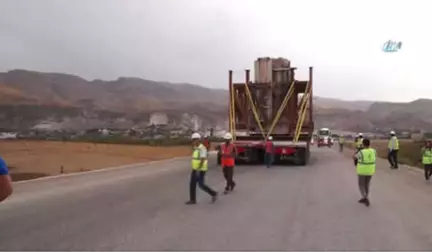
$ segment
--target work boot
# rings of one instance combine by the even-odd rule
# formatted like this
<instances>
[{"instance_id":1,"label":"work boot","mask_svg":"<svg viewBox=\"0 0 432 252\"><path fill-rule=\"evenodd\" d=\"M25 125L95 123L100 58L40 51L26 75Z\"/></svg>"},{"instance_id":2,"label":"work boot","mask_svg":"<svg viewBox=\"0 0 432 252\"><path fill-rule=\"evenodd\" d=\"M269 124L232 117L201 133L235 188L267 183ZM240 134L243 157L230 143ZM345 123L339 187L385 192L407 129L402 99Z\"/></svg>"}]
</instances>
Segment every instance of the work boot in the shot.
<instances>
[{"instance_id":1,"label":"work boot","mask_svg":"<svg viewBox=\"0 0 432 252\"><path fill-rule=\"evenodd\" d=\"M196 201L195 201L190 200L185 203L187 205L191 205L196 204Z\"/></svg>"},{"instance_id":2,"label":"work boot","mask_svg":"<svg viewBox=\"0 0 432 252\"><path fill-rule=\"evenodd\" d=\"M361 203L365 203L366 202L366 198L362 198L357 202Z\"/></svg>"},{"instance_id":3,"label":"work boot","mask_svg":"<svg viewBox=\"0 0 432 252\"><path fill-rule=\"evenodd\" d=\"M236 184L234 182L231 186L230 192L231 191L233 191L236 186Z\"/></svg>"},{"instance_id":4,"label":"work boot","mask_svg":"<svg viewBox=\"0 0 432 252\"><path fill-rule=\"evenodd\" d=\"M366 198L364 203L368 208L370 206L370 202L368 198Z\"/></svg>"},{"instance_id":5,"label":"work boot","mask_svg":"<svg viewBox=\"0 0 432 252\"><path fill-rule=\"evenodd\" d=\"M213 195L211 199L211 203L215 203L217 201L218 197L218 193L216 191L215 195Z\"/></svg>"},{"instance_id":6,"label":"work boot","mask_svg":"<svg viewBox=\"0 0 432 252\"><path fill-rule=\"evenodd\" d=\"M230 185L228 183L224 190L223 194L225 194L225 195L229 193L230 189Z\"/></svg>"}]
</instances>

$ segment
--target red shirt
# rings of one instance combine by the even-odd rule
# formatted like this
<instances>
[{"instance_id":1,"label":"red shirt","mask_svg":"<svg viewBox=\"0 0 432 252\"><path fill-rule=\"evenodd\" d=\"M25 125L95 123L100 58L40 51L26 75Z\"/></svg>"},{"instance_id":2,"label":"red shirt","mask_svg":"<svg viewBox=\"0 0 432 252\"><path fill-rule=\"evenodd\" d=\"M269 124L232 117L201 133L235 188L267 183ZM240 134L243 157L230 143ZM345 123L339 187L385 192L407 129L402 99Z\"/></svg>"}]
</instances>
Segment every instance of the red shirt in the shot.
<instances>
[{"instance_id":1,"label":"red shirt","mask_svg":"<svg viewBox=\"0 0 432 252\"><path fill-rule=\"evenodd\" d=\"M203 141L203 145L207 148L208 152L210 149L210 141L208 139L204 139Z\"/></svg>"},{"instance_id":2,"label":"red shirt","mask_svg":"<svg viewBox=\"0 0 432 252\"><path fill-rule=\"evenodd\" d=\"M271 141L266 141L265 145L265 149L266 153L273 153L273 142Z\"/></svg>"}]
</instances>

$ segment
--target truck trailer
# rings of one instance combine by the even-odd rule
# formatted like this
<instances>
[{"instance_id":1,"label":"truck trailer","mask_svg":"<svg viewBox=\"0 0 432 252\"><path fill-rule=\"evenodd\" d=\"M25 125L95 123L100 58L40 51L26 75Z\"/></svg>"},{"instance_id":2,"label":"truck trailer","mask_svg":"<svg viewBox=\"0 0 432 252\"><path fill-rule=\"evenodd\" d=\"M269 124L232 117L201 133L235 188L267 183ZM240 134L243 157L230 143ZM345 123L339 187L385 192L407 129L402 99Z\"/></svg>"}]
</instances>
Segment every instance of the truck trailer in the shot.
<instances>
[{"instance_id":1,"label":"truck trailer","mask_svg":"<svg viewBox=\"0 0 432 252\"><path fill-rule=\"evenodd\" d=\"M233 70L229 71L228 81L229 85L229 130L233 137L233 142L237 149L236 164L244 163L251 164L257 164L264 163L264 148L266 139L271 136L275 148L274 153L274 163L279 164L293 163L299 165L307 165L310 155L310 145L314 129L313 116L313 96L312 92L313 76L313 68L309 66L309 80L295 80L295 67L291 67L291 62L284 58L258 58L255 62L254 72L255 80L250 81L250 70L245 70L244 82L233 83ZM218 148L217 161L220 165L220 148Z\"/></svg>"}]
</instances>

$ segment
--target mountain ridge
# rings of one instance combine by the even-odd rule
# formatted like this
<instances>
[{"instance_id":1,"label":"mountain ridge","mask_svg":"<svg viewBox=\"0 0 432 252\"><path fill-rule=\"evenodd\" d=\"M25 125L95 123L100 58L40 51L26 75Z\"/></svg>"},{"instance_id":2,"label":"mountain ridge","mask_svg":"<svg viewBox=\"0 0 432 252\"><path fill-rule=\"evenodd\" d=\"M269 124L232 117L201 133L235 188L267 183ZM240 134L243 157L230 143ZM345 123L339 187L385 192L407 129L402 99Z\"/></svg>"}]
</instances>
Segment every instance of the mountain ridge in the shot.
<instances>
[{"instance_id":1,"label":"mountain ridge","mask_svg":"<svg viewBox=\"0 0 432 252\"><path fill-rule=\"evenodd\" d=\"M0 117L29 126L53 117L62 120L61 107L69 117L86 118L93 113L96 119L99 115L102 122L107 115L131 120L131 124L136 123L143 124L148 122L149 114L156 112L166 112L175 122L183 113L196 114L210 125L224 121L227 117L228 97L228 90L222 89L214 89L194 84L184 83L173 83L161 81L155 81L134 77L119 77L115 80L104 80L100 79L88 80L76 75L61 73L50 73L27 70L16 69L0 73ZM314 102L316 125L335 127L348 130L374 130L378 128L420 128L424 130L432 129L432 121L424 117L432 117L432 113L428 109L432 104L432 100L426 99L418 99L408 103L395 103L380 101L351 101L315 96ZM412 125L406 122L397 122L408 115L411 119ZM0 127L12 126L16 127L18 123L9 123L2 122ZM38 108L46 112L35 112ZM18 110L22 114L12 114ZM39 116L31 116L34 112Z\"/></svg>"}]
</instances>

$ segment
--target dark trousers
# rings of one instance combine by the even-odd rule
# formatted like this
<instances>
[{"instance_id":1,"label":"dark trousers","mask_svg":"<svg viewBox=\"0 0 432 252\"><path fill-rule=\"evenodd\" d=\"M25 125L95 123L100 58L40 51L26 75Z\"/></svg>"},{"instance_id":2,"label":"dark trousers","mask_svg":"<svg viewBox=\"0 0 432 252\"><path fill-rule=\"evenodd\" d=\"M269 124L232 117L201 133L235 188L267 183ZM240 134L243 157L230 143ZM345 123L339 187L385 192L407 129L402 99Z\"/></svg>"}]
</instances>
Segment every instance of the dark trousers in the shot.
<instances>
[{"instance_id":1,"label":"dark trousers","mask_svg":"<svg viewBox=\"0 0 432 252\"><path fill-rule=\"evenodd\" d=\"M360 191L361 194L363 198L368 198L369 193L370 183L372 176L364 175L358 175L358 184Z\"/></svg>"},{"instance_id":2,"label":"dark trousers","mask_svg":"<svg viewBox=\"0 0 432 252\"><path fill-rule=\"evenodd\" d=\"M354 165L357 166L358 160L356 159L354 159ZM357 148L356 153L357 153L362 149Z\"/></svg>"},{"instance_id":3,"label":"dark trousers","mask_svg":"<svg viewBox=\"0 0 432 252\"><path fill-rule=\"evenodd\" d=\"M343 143L339 143L339 151L342 152L343 150L344 144Z\"/></svg>"},{"instance_id":4,"label":"dark trousers","mask_svg":"<svg viewBox=\"0 0 432 252\"><path fill-rule=\"evenodd\" d=\"M425 179L428 180L429 180L432 174L432 164L424 164L424 171Z\"/></svg>"},{"instance_id":5,"label":"dark trousers","mask_svg":"<svg viewBox=\"0 0 432 252\"><path fill-rule=\"evenodd\" d=\"M222 167L224 177L226 181L226 184L225 191L230 191L234 189L236 183L235 183L233 179L234 171L234 167L232 166L227 166L223 168Z\"/></svg>"},{"instance_id":6,"label":"dark trousers","mask_svg":"<svg viewBox=\"0 0 432 252\"><path fill-rule=\"evenodd\" d=\"M196 187L198 183L199 188L200 188L207 193L212 196L215 196L216 194L217 193L205 184L205 177L206 171L198 171L192 170L190 178L190 201L196 202Z\"/></svg>"},{"instance_id":7,"label":"dark trousers","mask_svg":"<svg viewBox=\"0 0 432 252\"><path fill-rule=\"evenodd\" d=\"M398 150L392 150L388 152L388 160L392 168L398 168Z\"/></svg>"},{"instance_id":8,"label":"dark trousers","mask_svg":"<svg viewBox=\"0 0 432 252\"><path fill-rule=\"evenodd\" d=\"M268 152L266 152L264 157L264 161L267 168L269 168L271 165L273 161L273 154Z\"/></svg>"}]
</instances>

